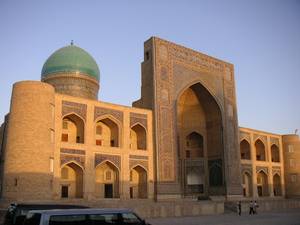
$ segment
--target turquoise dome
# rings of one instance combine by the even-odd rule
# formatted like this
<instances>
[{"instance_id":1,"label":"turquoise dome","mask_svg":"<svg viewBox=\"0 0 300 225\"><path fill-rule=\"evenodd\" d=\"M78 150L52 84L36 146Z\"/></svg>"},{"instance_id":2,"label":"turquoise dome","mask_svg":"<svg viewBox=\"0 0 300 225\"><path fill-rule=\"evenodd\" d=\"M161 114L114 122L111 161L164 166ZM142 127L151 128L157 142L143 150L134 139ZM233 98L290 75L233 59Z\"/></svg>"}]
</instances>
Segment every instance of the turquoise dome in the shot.
<instances>
[{"instance_id":1,"label":"turquoise dome","mask_svg":"<svg viewBox=\"0 0 300 225\"><path fill-rule=\"evenodd\" d=\"M84 50L72 44L71 45L61 48L54 52L47 60L44 65L42 69L41 76L42 79L50 76L57 73L64 72L79 72L86 75L99 81L100 75L99 69L97 64L91 55Z\"/></svg>"}]
</instances>

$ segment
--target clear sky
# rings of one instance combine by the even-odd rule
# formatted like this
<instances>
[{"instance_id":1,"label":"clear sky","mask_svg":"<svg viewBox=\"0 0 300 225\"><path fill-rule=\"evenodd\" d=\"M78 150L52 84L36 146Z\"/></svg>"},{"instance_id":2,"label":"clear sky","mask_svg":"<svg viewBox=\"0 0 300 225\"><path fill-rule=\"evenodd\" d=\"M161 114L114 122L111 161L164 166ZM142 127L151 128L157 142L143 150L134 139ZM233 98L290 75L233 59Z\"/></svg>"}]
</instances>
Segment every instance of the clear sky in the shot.
<instances>
[{"instance_id":1,"label":"clear sky","mask_svg":"<svg viewBox=\"0 0 300 225\"><path fill-rule=\"evenodd\" d=\"M152 36L157 36L235 64L235 73L239 126L253 128L281 134L294 132L296 128L300 129L300 0L239 0L233 1L205 0L122 0L102 0L88 1L64 0L32 1L0 0L0 123L9 109L12 84L22 80L40 80L40 75L43 64L53 52L74 40L75 44L87 50L96 60L100 68L100 85L99 100L125 105L129 105L140 97L141 76L140 65L143 59L143 42Z\"/></svg>"}]
</instances>

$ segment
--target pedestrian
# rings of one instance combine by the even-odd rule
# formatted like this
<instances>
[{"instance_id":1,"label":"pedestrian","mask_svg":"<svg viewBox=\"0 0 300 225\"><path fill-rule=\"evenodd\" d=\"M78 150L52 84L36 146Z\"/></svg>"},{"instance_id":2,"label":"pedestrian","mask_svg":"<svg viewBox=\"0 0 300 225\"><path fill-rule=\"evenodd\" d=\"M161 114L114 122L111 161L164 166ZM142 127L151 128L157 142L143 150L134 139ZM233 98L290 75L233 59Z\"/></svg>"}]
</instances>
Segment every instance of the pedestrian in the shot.
<instances>
[{"instance_id":1,"label":"pedestrian","mask_svg":"<svg viewBox=\"0 0 300 225\"><path fill-rule=\"evenodd\" d=\"M254 203L253 210L254 210L254 214L257 214L257 209L259 206L256 200Z\"/></svg>"},{"instance_id":2,"label":"pedestrian","mask_svg":"<svg viewBox=\"0 0 300 225\"><path fill-rule=\"evenodd\" d=\"M250 201L249 208L249 215L254 214L254 205L253 201Z\"/></svg>"},{"instance_id":3,"label":"pedestrian","mask_svg":"<svg viewBox=\"0 0 300 225\"><path fill-rule=\"evenodd\" d=\"M237 204L237 211L239 216L241 216L241 202L240 200Z\"/></svg>"}]
</instances>

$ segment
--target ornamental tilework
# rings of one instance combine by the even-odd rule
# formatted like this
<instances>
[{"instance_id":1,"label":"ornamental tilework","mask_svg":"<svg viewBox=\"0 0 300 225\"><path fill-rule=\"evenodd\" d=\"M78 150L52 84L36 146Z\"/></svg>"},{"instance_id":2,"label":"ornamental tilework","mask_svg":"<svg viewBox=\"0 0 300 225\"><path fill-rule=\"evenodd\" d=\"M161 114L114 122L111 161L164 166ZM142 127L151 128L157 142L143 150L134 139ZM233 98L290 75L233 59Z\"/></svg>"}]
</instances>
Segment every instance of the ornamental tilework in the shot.
<instances>
[{"instance_id":1,"label":"ornamental tilework","mask_svg":"<svg viewBox=\"0 0 300 225\"><path fill-rule=\"evenodd\" d=\"M258 174L261 170L262 171L266 174L268 175L269 173L269 171L267 167L258 166L256 167L256 171Z\"/></svg>"},{"instance_id":2,"label":"ornamental tilework","mask_svg":"<svg viewBox=\"0 0 300 225\"><path fill-rule=\"evenodd\" d=\"M79 164L83 168L85 168L85 156L74 155L64 154L60 154L60 158L61 166L71 162L75 162Z\"/></svg>"},{"instance_id":3,"label":"ornamental tilework","mask_svg":"<svg viewBox=\"0 0 300 225\"><path fill-rule=\"evenodd\" d=\"M62 117L66 115L71 113L75 113L82 117L83 120L86 121L87 105L73 102L66 101L62 101Z\"/></svg>"},{"instance_id":4,"label":"ornamental tilework","mask_svg":"<svg viewBox=\"0 0 300 225\"><path fill-rule=\"evenodd\" d=\"M147 129L147 115L143 114L133 113L131 111L130 116L130 127L131 127L137 123L139 123L144 126L145 129Z\"/></svg>"},{"instance_id":5,"label":"ornamental tilework","mask_svg":"<svg viewBox=\"0 0 300 225\"><path fill-rule=\"evenodd\" d=\"M130 169L134 168L135 166L140 165L146 169L148 172L148 161L140 160L138 160L130 159L129 164Z\"/></svg>"},{"instance_id":6,"label":"ornamental tilework","mask_svg":"<svg viewBox=\"0 0 300 225\"><path fill-rule=\"evenodd\" d=\"M95 107L94 114L94 120L95 120L99 117L103 115L110 115L112 116L120 122L123 123L123 112L121 111L116 110L112 109L105 108L101 107Z\"/></svg>"},{"instance_id":7,"label":"ornamental tilework","mask_svg":"<svg viewBox=\"0 0 300 225\"><path fill-rule=\"evenodd\" d=\"M95 157L95 168L100 164L105 161L109 161L113 163L119 170L120 172L121 166L121 157L118 155L114 155L100 154L96 154Z\"/></svg>"}]
</instances>

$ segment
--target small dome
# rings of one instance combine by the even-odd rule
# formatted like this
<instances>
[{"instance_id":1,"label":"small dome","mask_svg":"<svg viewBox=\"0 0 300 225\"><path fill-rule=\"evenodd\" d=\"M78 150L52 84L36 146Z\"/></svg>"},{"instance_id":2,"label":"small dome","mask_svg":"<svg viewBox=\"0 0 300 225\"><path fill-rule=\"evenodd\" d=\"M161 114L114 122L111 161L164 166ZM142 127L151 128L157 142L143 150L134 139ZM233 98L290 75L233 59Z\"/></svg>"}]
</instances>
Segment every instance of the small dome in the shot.
<instances>
[{"instance_id":1,"label":"small dome","mask_svg":"<svg viewBox=\"0 0 300 225\"><path fill-rule=\"evenodd\" d=\"M57 73L68 72L79 72L83 74L87 75L99 81L100 75L99 69L97 64L91 55L84 50L72 44L71 45L59 49L52 54L47 60L42 68L41 77L42 80L47 77Z\"/></svg>"}]
</instances>

